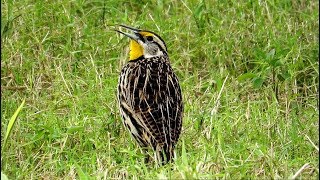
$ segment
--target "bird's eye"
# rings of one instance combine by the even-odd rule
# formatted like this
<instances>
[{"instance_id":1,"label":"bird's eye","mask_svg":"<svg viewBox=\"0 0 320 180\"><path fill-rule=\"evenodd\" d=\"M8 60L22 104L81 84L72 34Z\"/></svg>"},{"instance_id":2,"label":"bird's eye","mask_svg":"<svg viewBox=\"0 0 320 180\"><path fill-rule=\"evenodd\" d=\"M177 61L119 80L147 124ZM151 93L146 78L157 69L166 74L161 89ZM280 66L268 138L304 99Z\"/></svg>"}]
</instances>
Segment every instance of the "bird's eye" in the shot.
<instances>
[{"instance_id":1,"label":"bird's eye","mask_svg":"<svg viewBox=\"0 0 320 180\"><path fill-rule=\"evenodd\" d=\"M153 41L153 37L152 36L148 36L145 38L149 41Z\"/></svg>"}]
</instances>

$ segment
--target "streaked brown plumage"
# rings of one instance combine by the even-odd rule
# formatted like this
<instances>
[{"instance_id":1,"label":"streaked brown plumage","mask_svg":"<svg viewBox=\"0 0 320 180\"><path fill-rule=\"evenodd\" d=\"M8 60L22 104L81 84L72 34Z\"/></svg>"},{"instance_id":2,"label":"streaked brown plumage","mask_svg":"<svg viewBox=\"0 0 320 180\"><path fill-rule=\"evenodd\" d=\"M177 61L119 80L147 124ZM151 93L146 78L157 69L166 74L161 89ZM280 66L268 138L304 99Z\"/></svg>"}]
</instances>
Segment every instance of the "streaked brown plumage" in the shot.
<instances>
[{"instance_id":1,"label":"streaked brown plumage","mask_svg":"<svg viewBox=\"0 0 320 180\"><path fill-rule=\"evenodd\" d=\"M121 114L124 124L141 147L152 147L156 154L157 162L165 163L171 160L174 155L174 149L181 132L183 107L181 91L178 79L171 67L165 44L159 36L149 31L144 31L121 25L121 26L134 31L135 35L129 35L120 31L119 32L130 37L131 39L131 51L138 51L142 49L137 49L137 44L132 44L134 40L141 45L143 52L131 52L130 57L130 61L122 68L119 79L118 86L118 100ZM137 54L140 54L137 59Z\"/></svg>"}]
</instances>

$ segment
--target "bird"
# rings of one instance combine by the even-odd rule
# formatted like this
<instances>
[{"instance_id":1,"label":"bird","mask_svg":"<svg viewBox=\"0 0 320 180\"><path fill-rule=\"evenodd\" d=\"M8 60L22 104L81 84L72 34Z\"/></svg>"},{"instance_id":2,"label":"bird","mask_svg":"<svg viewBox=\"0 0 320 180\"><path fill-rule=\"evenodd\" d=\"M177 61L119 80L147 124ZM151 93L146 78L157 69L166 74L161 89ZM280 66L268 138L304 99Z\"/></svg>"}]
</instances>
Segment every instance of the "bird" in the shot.
<instances>
[{"instance_id":1,"label":"bird","mask_svg":"<svg viewBox=\"0 0 320 180\"><path fill-rule=\"evenodd\" d=\"M145 153L150 148L154 155L154 160L157 164L162 165L172 162L175 157L174 150L181 134L183 113L184 106L183 102L181 89L178 78L171 66L166 45L163 39L157 34L151 31L138 29L124 25L118 25L119 28L114 30L130 39L130 45L129 60L121 69L118 81L117 92L117 96L118 104L122 121L125 127L141 148ZM149 162L152 156L147 154L145 158L145 162ZM132 33L128 33L118 30L120 27Z\"/></svg>"}]
</instances>

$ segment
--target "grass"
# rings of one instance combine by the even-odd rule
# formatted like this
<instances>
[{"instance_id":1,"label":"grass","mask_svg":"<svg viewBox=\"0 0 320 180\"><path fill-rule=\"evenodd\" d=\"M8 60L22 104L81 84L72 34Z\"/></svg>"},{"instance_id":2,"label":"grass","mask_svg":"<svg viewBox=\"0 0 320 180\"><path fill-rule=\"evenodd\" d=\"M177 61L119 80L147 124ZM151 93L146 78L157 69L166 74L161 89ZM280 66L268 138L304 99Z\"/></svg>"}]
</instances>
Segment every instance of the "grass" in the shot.
<instances>
[{"instance_id":1,"label":"grass","mask_svg":"<svg viewBox=\"0 0 320 180\"><path fill-rule=\"evenodd\" d=\"M136 1L86 1L78 0L70 1L64 0L56 2L46 1L21 1L3 0L2 4L1 19L1 93L1 142L3 143L9 120L25 98L25 103L7 141L6 149L1 152L1 171L11 179L180 179L204 178L211 179L286 179L290 178L319 179L319 139L318 132L319 104L318 100L319 72L319 17L318 1L279 1L275 0L263 1ZM176 149L177 159L173 164L157 168L154 164L145 164L141 153L122 125L116 101L116 88L119 71L128 58L128 38L122 38L111 29L110 24L125 24L150 30L160 34L167 44L172 65L181 82L185 107L182 134Z\"/></svg>"}]
</instances>

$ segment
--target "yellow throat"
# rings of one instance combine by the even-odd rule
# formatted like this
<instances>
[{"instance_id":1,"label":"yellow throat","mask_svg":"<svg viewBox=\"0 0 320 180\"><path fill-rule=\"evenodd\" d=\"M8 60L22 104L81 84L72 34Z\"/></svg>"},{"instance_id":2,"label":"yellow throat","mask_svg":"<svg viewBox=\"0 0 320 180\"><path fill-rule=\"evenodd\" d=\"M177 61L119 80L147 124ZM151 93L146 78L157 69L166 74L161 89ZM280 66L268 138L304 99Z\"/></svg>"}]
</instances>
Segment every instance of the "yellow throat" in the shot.
<instances>
[{"instance_id":1,"label":"yellow throat","mask_svg":"<svg viewBox=\"0 0 320 180\"><path fill-rule=\"evenodd\" d=\"M130 40L130 51L129 56L130 54L129 60L134 60L142 56L143 54L143 49L141 45L134 40Z\"/></svg>"}]
</instances>

